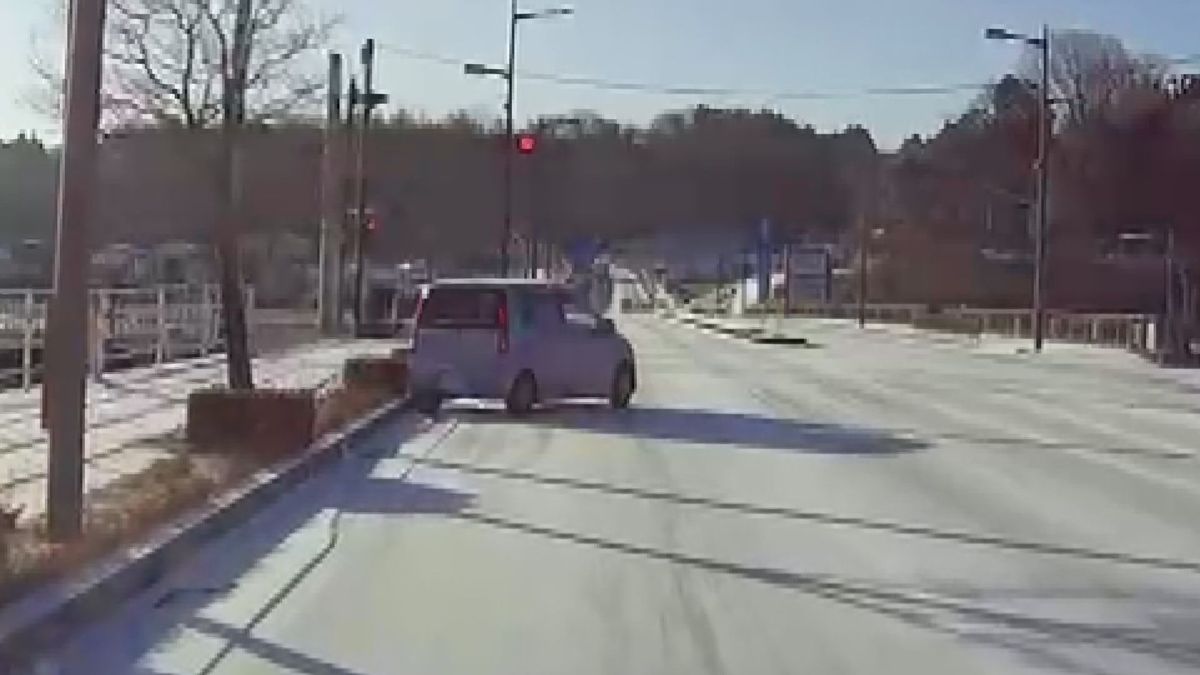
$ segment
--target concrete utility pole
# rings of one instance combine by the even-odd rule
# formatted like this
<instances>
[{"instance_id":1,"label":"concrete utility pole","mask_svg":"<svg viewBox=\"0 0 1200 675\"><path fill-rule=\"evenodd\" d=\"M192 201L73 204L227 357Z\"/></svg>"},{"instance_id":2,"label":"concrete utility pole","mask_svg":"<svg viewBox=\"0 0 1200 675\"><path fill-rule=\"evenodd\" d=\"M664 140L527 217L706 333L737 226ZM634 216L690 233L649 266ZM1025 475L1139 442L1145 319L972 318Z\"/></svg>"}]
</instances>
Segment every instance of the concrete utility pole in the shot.
<instances>
[{"instance_id":1,"label":"concrete utility pole","mask_svg":"<svg viewBox=\"0 0 1200 675\"><path fill-rule=\"evenodd\" d=\"M47 499L48 533L59 542L78 536L82 528L83 484L86 389L89 245L87 231L92 212L96 173L103 38L106 0L72 0L70 7L66 65L63 149L60 172L53 298L47 337L46 412L48 416L49 445Z\"/></svg>"},{"instance_id":2,"label":"concrete utility pole","mask_svg":"<svg viewBox=\"0 0 1200 675\"><path fill-rule=\"evenodd\" d=\"M318 310L321 334L327 336L338 334L341 329L341 318L339 313L342 273L343 224L346 202L342 177L344 160L340 135L342 131L341 108L343 65L341 53L330 53L329 61L327 110L322 169L322 216L319 261L319 277Z\"/></svg>"}]
</instances>

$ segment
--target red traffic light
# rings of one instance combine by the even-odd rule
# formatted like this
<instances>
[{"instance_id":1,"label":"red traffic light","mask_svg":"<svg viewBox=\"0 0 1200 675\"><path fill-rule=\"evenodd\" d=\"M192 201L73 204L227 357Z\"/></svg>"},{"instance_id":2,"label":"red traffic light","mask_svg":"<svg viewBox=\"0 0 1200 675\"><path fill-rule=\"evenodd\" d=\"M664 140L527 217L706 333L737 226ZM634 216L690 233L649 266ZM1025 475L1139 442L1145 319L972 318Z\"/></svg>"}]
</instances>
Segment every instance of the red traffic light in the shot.
<instances>
[{"instance_id":1,"label":"red traffic light","mask_svg":"<svg viewBox=\"0 0 1200 675\"><path fill-rule=\"evenodd\" d=\"M529 135L522 135L518 137L517 147L519 154L531 154L535 152L537 144L536 137Z\"/></svg>"}]
</instances>

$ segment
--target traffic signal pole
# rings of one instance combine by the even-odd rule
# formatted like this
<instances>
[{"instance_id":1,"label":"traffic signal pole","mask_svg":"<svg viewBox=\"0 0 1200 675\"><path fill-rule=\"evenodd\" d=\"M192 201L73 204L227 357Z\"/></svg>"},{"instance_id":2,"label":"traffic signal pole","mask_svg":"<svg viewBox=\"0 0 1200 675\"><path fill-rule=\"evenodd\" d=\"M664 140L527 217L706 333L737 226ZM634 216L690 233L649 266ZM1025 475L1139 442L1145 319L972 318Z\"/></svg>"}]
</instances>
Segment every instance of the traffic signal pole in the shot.
<instances>
[{"instance_id":1,"label":"traffic signal pole","mask_svg":"<svg viewBox=\"0 0 1200 675\"><path fill-rule=\"evenodd\" d=\"M353 312L354 332L356 336L360 335L363 327L366 244L368 222L367 211L368 192L367 177L367 156L372 113L377 100L373 85L375 50L375 43L373 39L367 39L362 48L361 55L363 70L363 88L360 94L362 115L358 131L359 135L358 152L357 185L355 205L355 274L353 294Z\"/></svg>"},{"instance_id":2,"label":"traffic signal pole","mask_svg":"<svg viewBox=\"0 0 1200 675\"><path fill-rule=\"evenodd\" d=\"M510 245L512 234L513 211L514 131L515 64L516 56L517 25L519 20L517 0L510 0L510 13L507 61L505 73L506 89L504 110L505 114L505 133L503 167L503 223L500 250L500 277L507 277L510 269Z\"/></svg>"},{"instance_id":3,"label":"traffic signal pole","mask_svg":"<svg viewBox=\"0 0 1200 675\"><path fill-rule=\"evenodd\" d=\"M64 137L59 184L53 295L48 325L45 391L49 441L47 489L47 524L49 535L57 542L72 539L81 533L83 521L83 486L85 427L88 294L88 227L92 212L96 173L103 37L106 0L73 0L70 4L65 86Z\"/></svg>"}]
</instances>

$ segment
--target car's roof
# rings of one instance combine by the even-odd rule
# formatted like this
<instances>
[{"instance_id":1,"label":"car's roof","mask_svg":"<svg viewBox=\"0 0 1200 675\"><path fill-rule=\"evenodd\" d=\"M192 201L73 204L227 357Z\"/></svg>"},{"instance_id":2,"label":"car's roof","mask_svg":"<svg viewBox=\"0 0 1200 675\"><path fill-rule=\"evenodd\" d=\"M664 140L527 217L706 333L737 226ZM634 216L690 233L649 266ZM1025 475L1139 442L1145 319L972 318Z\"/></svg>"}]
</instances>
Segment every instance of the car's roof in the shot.
<instances>
[{"instance_id":1,"label":"car's roof","mask_svg":"<svg viewBox=\"0 0 1200 675\"><path fill-rule=\"evenodd\" d=\"M444 287L465 288L499 288L510 287L531 288L529 287L556 289L563 288L563 283L538 279L518 278L498 278L472 278L438 279L429 285L434 288Z\"/></svg>"}]
</instances>

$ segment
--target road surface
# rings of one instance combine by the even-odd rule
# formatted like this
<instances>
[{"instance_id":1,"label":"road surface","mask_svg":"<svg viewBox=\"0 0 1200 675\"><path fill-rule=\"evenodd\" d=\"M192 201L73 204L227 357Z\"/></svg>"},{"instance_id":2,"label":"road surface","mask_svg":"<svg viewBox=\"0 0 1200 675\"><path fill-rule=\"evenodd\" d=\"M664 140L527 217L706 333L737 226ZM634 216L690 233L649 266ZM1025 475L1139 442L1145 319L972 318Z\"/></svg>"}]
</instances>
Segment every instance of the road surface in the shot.
<instances>
[{"instance_id":1,"label":"road surface","mask_svg":"<svg viewBox=\"0 0 1200 675\"><path fill-rule=\"evenodd\" d=\"M193 564L70 643L43 665L46 673L520 674L995 673L1195 673L1200 665L1200 468L1194 442L1200 432L1200 387L1115 355L1087 359L978 353L964 346L816 326L820 348L755 346L642 315L621 322L637 346L643 384L633 410L623 413L570 407L515 422L496 412L451 409L441 421L400 420L355 450L359 453L204 553Z\"/></svg>"}]
</instances>

